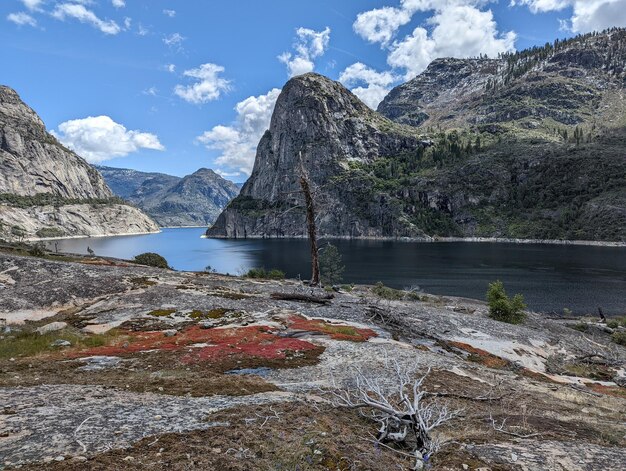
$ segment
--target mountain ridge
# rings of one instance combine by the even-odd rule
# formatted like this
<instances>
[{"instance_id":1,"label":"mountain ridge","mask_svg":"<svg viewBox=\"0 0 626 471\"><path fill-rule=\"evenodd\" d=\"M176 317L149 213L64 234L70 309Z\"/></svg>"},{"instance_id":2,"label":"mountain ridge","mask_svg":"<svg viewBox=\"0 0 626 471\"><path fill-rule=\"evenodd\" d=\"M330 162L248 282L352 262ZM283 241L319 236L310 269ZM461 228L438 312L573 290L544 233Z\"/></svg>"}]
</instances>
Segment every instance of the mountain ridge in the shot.
<instances>
[{"instance_id":1,"label":"mountain ridge","mask_svg":"<svg viewBox=\"0 0 626 471\"><path fill-rule=\"evenodd\" d=\"M116 195L125 199L138 206L156 220L161 227L206 226L213 223L222 210L239 192L239 188L233 183L223 178L212 170L207 168L201 168L191 174L184 177L180 177L154 172L142 172L134 170L100 166L96 166L107 182L114 190Z\"/></svg>"}]
</instances>

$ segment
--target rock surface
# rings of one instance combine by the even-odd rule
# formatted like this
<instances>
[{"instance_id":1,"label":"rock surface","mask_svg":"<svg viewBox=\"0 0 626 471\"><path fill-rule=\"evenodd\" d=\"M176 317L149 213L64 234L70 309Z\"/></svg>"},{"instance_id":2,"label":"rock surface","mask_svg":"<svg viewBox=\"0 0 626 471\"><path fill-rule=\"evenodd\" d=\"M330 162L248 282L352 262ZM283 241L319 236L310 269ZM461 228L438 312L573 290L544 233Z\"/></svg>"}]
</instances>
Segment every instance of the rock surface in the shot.
<instances>
[{"instance_id":1,"label":"rock surface","mask_svg":"<svg viewBox=\"0 0 626 471\"><path fill-rule=\"evenodd\" d=\"M48 193L70 199L98 199L111 198L113 194L97 171L80 157L62 145L54 136L47 132L44 124L36 113L22 101L17 93L9 87L0 86L0 192L24 196L32 196L42 193Z\"/></svg>"},{"instance_id":2,"label":"rock surface","mask_svg":"<svg viewBox=\"0 0 626 471\"><path fill-rule=\"evenodd\" d=\"M48 233L56 237L107 236L114 235L145 234L158 232L159 228L152 219L135 207L122 204L70 204L58 207L52 206L37 206L26 208L16 208L0 205L0 220L8 227L17 226L26 231L25 239L45 238ZM7 230L6 237L11 239L11 235ZM3 235L0 229L0 238Z\"/></svg>"},{"instance_id":3,"label":"rock surface","mask_svg":"<svg viewBox=\"0 0 626 471\"><path fill-rule=\"evenodd\" d=\"M327 469L335 454L328 448L339 440L329 425L341 420L342 455L358 460L393 460L388 469L413 466L402 455L369 442L366 450L350 451L378 430L376 421L363 419L356 411L329 406L323 390L352 382L357 370L373 375L384 389L397 381L384 359L389 358L416 374L431 369L425 390L463 414L437 431L437 436L450 442L431 459L434 470L481 469L601 471L626 467L624 415L625 391L610 381L590 378L600 372L578 363L577 378L545 371L554 354L583 358L588 350L611 352L614 369L623 369L626 350L610 342L610 335L599 331L592 339L567 324L530 313L523 326L500 323L488 318L486 305L478 300L425 295L392 301L379 298L369 286L355 286L350 292L338 291L327 306L273 299L271 293L312 292L294 280L278 281L245 279L214 274L184 273L126 264L120 261L77 258L75 262L61 262L0 253L0 272L13 281L4 287L0 318L12 326L26 310L48 310L56 322L66 322L69 327L56 333L57 339L72 338L71 346L11 357L3 350L0 360L0 450L4 466L31 469L121 469L132 460L138 468L171 469L174 462L183 469L275 469L288 459L292 470L301 463L305 469ZM53 318L27 322L16 327L25 334L52 322ZM58 465L51 462L58 456L69 462L88 460L85 465ZM9 332L3 340L8 350L20 341ZM107 335L91 336L83 326L100 328ZM280 360L287 350L272 350L276 344L289 346L292 355ZM501 432L493 428L491 419L507 425ZM214 323L208 330L198 327L207 318ZM315 348L315 356L306 358L303 348ZM263 332L256 350L252 344L257 332ZM289 439L289 446L269 453ZM378 469L375 464L356 469ZM258 445L246 433L258 436Z\"/></svg>"}]
</instances>

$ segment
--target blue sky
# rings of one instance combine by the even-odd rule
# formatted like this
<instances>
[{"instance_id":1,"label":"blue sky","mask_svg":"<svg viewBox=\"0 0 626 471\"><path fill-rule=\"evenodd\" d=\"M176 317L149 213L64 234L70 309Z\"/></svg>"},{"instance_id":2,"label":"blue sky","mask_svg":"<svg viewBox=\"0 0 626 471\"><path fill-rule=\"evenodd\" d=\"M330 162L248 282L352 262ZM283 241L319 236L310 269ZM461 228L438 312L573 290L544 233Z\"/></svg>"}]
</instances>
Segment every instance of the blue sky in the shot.
<instances>
[{"instance_id":1,"label":"blue sky","mask_svg":"<svg viewBox=\"0 0 626 471\"><path fill-rule=\"evenodd\" d=\"M432 59L441 56L467 57L483 53L494 56L501 52L528 47L581 32L613 26L626 26L626 0L343 0L318 0L309 2L289 0L2 0L0 7L0 83L13 87L60 139L90 161L112 166L185 175L203 167L215 168L234 181L244 181L252 165L256 143L267 125L279 90L292 75L312 70L342 81L373 108L389 89L422 71Z\"/></svg>"}]
</instances>

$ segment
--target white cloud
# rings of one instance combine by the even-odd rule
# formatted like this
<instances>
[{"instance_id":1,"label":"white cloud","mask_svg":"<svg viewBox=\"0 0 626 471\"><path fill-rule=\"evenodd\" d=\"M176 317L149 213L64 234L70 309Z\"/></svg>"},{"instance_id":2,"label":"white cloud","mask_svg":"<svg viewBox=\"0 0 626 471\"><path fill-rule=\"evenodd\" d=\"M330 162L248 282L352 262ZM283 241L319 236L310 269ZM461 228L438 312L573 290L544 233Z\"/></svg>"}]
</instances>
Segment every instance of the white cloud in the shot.
<instances>
[{"instance_id":1,"label":"white cloud","mask_svg":"<svg viewBox=\"0 0 626 471\"><path fill-rule=\"evenodd\" d=\"M171 73L175 73L176 67L174 64L167 64L164 69Z\"/></svg>"},{"instance_id":2,"label":"white cloud","mask_svg":"<svg viewBox=\"0 0 626 471\"><path fill-rule=\"evenodd\" d=\"M313 71L315 65L313 60L323 55L328 47L330 39L330 28L326 27L323 31L315 31L311 29L301 27L296 30L296 41L294 44L295 53L286 52L280 55L278 59L287 66L289 78Z\"/></svg>"},{"instance_id":3,"label":"white cloud","mask_svg":"<svg viewBox=\"0 0 626 471\"><path fill-rule=\"evenodd\" d=\"M40 5L45 1L43 0L21 0L24 5L28 10L33 11L39 11L41 10Z\"/></svg>"},{"instance_id":4,"label":"white cloud","mask_svg":"<svg viewBox=\"0 0 626 471\"><path fill-rule=\"evenodd\" d=\"M107 116L99 116L67 121L58 125L59 133L54 133L61 142L91 163L97 163L117 157L125 156L140 149L165 150L156 135L138 131L128 130L122 125L117 123Z\"/></svg>"},{"instance_id":5,"label":"white cloud","mask_svg":"<svg viewBox=\"0 0 626 471\"><path fill-rule=\"evenodd\" d=\"M177 32L163 38L163 41L170 49L179 51L179 52L183 50L182 43L187 39Z\"/></svg>"},{"instance_id":6,"label":"white cloud","mask_svg":"<svg viewBox=\"0 0 626 471\"><path fill-rule=\"evenodd\" d=\"M15 13L11 13L7 16L7 20L21 26L28 25L33 27L37 27L37 21L32 16L27 13L23 12L19 12Z\"/></svg>"},{"instance_id":7,"label":"white cloud","mask_svg":"<svg viewBox=\"0 0 626 471\"><path fill-rule=\"evenodd\" d=\"M124 22L124 26L126 30L129 30L131 27L132 23L132 19L129 17L125 17Z\"/></svg>"},{"instance_id":8,"label":"white cloud","mask_svg":"<svg viewBox=\"0 0 626 471\"><path fill-rule=\"evenodd\" d=\"M141 92L145 95L156 96L158 93L158 89L155 87L153 86L149 88L142 91L144 92Z\"/></svg>"},{"instance_id":9,"label":"white cloud","mask_svg":"<svg viewBox=\"0 0 626 471\"><path fill-rule=\"evenodd\" d=\"M238 172L246 175L250 174L254 163L256 148L264 132L268 129L276 101L280 93L280 89L273 89L266 94L258 96L252 96L238 103L235 108L237 115L235 122L231 126L218 125L198 137L198 141L206 145L208 149L221 151L220 156L215 160L215 164L227 168L223 172Z\"/></svg>"},{"instance_id":10,"label":"white cloud","mask_svg":"<svg viewBox=\"0 0 626 471\"><path fill-rule=\"evenodd\" d=\"M171 18L175 17L176 15L176 11L174 10L168 9L164 9L163 12L163 14Z\"/></svg>"},{"instance_id":11,"label":"white cloud","mask_svg":"<svg viewBox=\"0 0 626 471\"><path fill-rule=\"evenodd\" d=\"M361 63L355 63L345 69L340 75L339 80L348 87L353 87L352 92L356 94L359 98L371 108L375 109L385 96L389 93L391 86L397 79L392 72L388 71L384 72L378 72Z\"/></svg>"},{"instance_id":12,"label":"white cloud","mask_svg":"<svg viewBox=\"0 0 626 471\"><path fill-rule=\"evenodd\" d=\"M614 26L621 27L626 27L626 0L511 0L510 6L521 5L526 5L534 13L539 13L553 11L561 11L571 7L572 15L569 19L560 19L561 27L576 33L584 33L594 31L600 31Z\"/></svg>"},{"instance_id":13,"label":"white cloud","mask_svg":"<svg viewBox=\"0 0 626 471\"><path fill-rule=\"evenodd\" d=\"M72 18L84 23L89 24L98 29L102 32L109 35L117 35L121 30L120 26L113 20L103 20L96 16L94 12L88 9L84 5L73 3L63 3L61 4L57 4L52 14L53 17L62 21L68 18Z\"/></svg>"},{"instance_id":14,"label":"white cloud","mask_svg":"<svg viewBox=\"0 0 626 471\"><path fill-rule=\"evenodd\" d=\"M361 13L358 15L353 27L356 33L368 41L374 43L380 43L386 46L391 41L399 28L404 25L410 22L412 16L411 12L403 8L387 7L381 8Z\"/></svg>"},{"instance_id":15,"label":"white cloud","mask_svg":"<svg viewBox=\"0 0 626 471\"><path fill-rule=\"evenodd\" d=\"M196 82L190 85L177 85L174 90L174 93L186 101L197 104L206 103L217 99L224 93L230 90L230 81L221 77L220 74L225 71L224 67L215 64L207 63L199 66L198 68L187 70L183 73L184 76L196 79Z\"/></svg>"},{"instance_id":16,"label":"white cloud","mask_svg":"<svg viewBox=\"0 0 626 471\"><path fill-rule=\"evenodd\" d=\"M366 40L373 43L380 43L383 48L388 50L387 62L394 69L404 69L405 79L410 79L421 72L435 59L441 57L456 57L461 58L485 54L491 57L514 49L516 35L513 31L503 34L499 32L491 11L479 9L493 0L401 0L400 7L384 7L359 14L353 26L355 31ZM399 28L409 23L417 12L431 12L426 21L428 28L419 25L411 33L400 39L396 38Z\"/></svg>"},{"instance_id":17,"label":"white cloud","mask_svg":"<svg viewBox=\"0 0 626 471\"><path fill-rule=\"evenodd\" d=\"M146 36L149 34L149 30L146 28L141 24L139 24L138 27L137 34L140 36Z\"/></svg>"},{"instance_id":18,"label":"white cloud","mask_svg":"<svg viewBox=\"0 0 626 471\"><path fill-rule=\"evenodd\" d=\"M125 0L112 0L112 5L116 8L124 8L126 5Z\"/></svg>"}]
</instances>

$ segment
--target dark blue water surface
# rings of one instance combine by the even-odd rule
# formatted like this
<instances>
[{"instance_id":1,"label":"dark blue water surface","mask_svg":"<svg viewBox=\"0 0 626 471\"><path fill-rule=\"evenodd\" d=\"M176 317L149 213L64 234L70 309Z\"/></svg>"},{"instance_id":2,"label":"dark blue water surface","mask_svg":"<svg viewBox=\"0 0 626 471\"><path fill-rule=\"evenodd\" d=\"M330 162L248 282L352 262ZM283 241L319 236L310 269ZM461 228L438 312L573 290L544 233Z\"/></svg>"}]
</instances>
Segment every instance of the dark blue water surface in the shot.
<instances>
[{"instance_id":1,"label":"dark blue water surface","mask_svg":"<svg viewBox=\"0 0 626 471\"><path fill-rule=\"evenodd\" d=\"M387 241L337 240L332 242L340 249L345 267L344 281L348 283L374 283L379 281L396 288L418 286L428 293L460 296L483 299L489 282L501 279L510 293L522 293L531 309L543 312L561 312L567 307L577 314L596 313L599 306L608 314L626 314L626 248L584 246L454 242L430 243L397 242ZM58 241L58 249L65 252L86 253L88 246L100 255L130 259L141 252L156 252L164 256L174 269L200 271L209 266L221 273L240 274L253 267L280 268L293 278L300 275L305 279L310 276L308 240L225 240L203 239L204 228L184 228L180 229L165 229L159 234L64 240Z\"/></svg>"}]
</instances>

